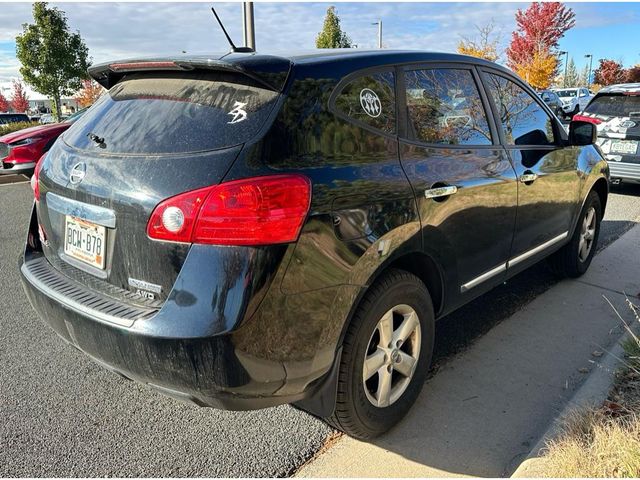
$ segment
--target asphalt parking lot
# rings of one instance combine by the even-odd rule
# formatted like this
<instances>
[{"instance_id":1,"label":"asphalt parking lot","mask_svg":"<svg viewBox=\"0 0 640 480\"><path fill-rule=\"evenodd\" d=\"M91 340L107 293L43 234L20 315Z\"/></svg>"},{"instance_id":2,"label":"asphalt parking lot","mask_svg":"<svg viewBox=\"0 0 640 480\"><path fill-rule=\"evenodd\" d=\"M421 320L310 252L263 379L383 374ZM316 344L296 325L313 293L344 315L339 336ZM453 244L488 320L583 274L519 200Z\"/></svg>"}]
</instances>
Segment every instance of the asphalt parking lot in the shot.
<instances>
[{"instance_id":1,"label":"asphalt parking lot","mask_svg":"<svg viewBox=\"0 0 640 480\"><path fill-rule=\"evenodd\" d=\"M16 263L22 244L32 197L29 184L0 182L0 293L0 476L285 476L290 474L321 447L332 431L321 422L288 406L253 412L224 412L184 405L103 370L77 351L67 346L42 324L30 307L20 287ZM438 366L466 348L474 340L556 282L544 264L540 264L439 322L435 366L431 375L438 375ZM623 186L616 188L611 196L601 231L600 248L610 243L640 221L640 187ZM9 182L25 180L17 177Z\"/></svg>"}]
</instances>

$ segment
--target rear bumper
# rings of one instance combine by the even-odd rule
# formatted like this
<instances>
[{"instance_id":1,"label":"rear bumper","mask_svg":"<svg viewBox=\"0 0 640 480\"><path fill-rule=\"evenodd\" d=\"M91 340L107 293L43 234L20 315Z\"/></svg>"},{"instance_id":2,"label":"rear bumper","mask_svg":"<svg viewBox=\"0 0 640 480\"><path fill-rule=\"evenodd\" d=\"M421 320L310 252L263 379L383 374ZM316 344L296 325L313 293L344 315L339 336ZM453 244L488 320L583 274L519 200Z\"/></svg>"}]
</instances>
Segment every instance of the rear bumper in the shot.
<instances>
[{"instance_id":1,"label":"rear bumper","mask_svg":"<svg viewBox=\"0 0 640 480\"><path fill-rule=\"evenodd\" d=\"M628 180L636 182L640 182L640 163L628 163L624 162L608 161L610 172L610 177L613 179L617 179Z\"/></svg>"},{"instance_id":2,"label":"rear bumper","mask_svg":"<svg viewBox=\"0 0 640 480\"><path fill-rule=\"evenodd\" d=\"M170 337L162 336L162 331L154 332L151 326L162 311L135 321L148 324L145 328L136 330L125 325L119 325L97 315L78 301L62 300L51 287L56 281L47 285L42 276L32 271L37 263L48 262L40 255L28 252L20 261L21 280L26 293L32 305L42 319L61 337L104 367L124 377L147 385L169 396L198 405L231 410L248 410L301 401L309 398L323 386L324 378L296 390L284 388L287 376L285 366L280 362L256 358L237 348L234 334L225 334L194 337L190 331L181 336L175 330ZM188 323L188 318L174 318L175 324ZM284 390L287 394L277 394Z\"/></svg>"},{"instance_id":3,"label":"rear bumper","mask_svg":"<svg viewBox=\"0 0 640 480\"><path fill-rule=\"evenodd\" d=\"M27 173L33 171L36 165L36 162L32 162L16 163L0 162L0 175L5 174L16 174Z\"/></svg>"}]
</instances>

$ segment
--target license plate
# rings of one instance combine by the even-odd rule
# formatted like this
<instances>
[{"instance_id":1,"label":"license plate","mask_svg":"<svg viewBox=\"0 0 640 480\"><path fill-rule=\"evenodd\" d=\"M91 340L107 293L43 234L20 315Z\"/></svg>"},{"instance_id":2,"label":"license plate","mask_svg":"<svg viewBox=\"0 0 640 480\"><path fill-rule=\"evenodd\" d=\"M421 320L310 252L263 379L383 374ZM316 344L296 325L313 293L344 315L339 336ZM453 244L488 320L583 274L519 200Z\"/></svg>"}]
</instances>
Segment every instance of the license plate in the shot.
<instances>
[{"instance_id":1,"label":"license plate","mask_svg":"<svg viewBox=\"0 0 640 480\"><path fill-rule=\"evenodd\" d=\"M630 154L632 155L637 153L638 143L635 141L613 141L611 144L610 151L611 153Z\"/></svg>"},{"instance_id":2,"label":"license plate","mask_svg":"<svg viewBox=\"0 0 640 480\"><path fill-rule=\"evenodd\" d=\"M106 231L105 227L87 221L73 216L67 215L65 219L65 228L64 253L73 258L97 268L104 269L105 265Z\"/></svg>"}]
</instances>

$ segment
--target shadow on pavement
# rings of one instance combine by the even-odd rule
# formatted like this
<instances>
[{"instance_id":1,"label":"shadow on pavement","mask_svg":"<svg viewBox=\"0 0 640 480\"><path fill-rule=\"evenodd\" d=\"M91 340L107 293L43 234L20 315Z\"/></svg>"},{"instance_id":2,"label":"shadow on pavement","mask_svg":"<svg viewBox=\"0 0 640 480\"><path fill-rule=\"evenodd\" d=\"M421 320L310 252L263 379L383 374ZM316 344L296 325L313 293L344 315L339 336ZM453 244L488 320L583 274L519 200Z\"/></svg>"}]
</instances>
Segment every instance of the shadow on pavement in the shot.
<instances>
[{"instance_id":1,"label":"shadow on pavement","mask_svg":"<svg viewBox=\"0 0 640 480\"><path fill-rule=\"evenodd\" d=\"M620 262L624 251L618 247L597 256L589 272L579 280L558 281L543 261L440 321L436 331L435 366L415 406L400 424L373 444L423 466L417 468L421 475L457 474L497 477L511 474L564 406L585 377L585 369L592 368L592 352L609 348L622 332L618 321L602 297L603 292L615 301L624 302L624 296L607 290L612 261ZM607 229L628 229L628 222L608 222ZM556 284L557 288L534 300L526 310L519 312L527 303ZM633 272L619 272L623 276L633 276ZM639 263L637 257L626 262ZM464 355L456 355L465 349Z\"/></svg>"},{"instance_id":2,"label":"shadow on pavement","mask_svg":"<svg viewBox=\"0 0 640 480\"><path fill-rule=\"evenodd\" d=\"M29 178L23 175L6 175L2 174L4 175L0 175L0 185L7 184L20 183L24 183L29 181Z\"/></svg>"}]
</instances>

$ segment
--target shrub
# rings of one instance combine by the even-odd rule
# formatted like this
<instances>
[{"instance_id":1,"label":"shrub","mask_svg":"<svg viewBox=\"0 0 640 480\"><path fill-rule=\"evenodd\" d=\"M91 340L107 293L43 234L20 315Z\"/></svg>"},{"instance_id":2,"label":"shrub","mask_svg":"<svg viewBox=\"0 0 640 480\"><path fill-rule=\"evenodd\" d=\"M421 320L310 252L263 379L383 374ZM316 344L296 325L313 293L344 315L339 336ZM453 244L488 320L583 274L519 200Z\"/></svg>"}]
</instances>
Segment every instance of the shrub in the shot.
<instances>
[{"instance_id":1,"label":"shrub","mask_svg":"<svg viewBox=\"0 0 640 480\"><path fill-rule=\"evenodd\" d=\"M31 127L37 126L40 124L37 122L18 122L2 125L0 125L0 137L5 135L11 133L24 129Z\"/></svg>"}]
</instances>

